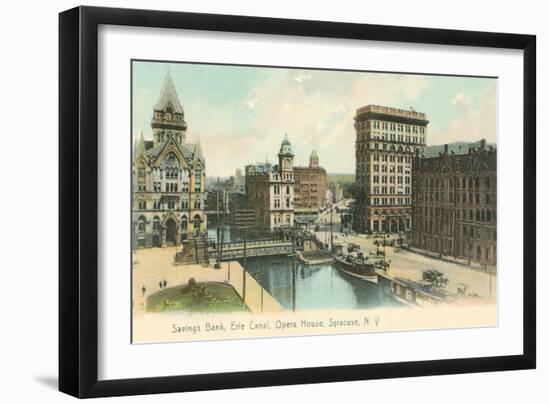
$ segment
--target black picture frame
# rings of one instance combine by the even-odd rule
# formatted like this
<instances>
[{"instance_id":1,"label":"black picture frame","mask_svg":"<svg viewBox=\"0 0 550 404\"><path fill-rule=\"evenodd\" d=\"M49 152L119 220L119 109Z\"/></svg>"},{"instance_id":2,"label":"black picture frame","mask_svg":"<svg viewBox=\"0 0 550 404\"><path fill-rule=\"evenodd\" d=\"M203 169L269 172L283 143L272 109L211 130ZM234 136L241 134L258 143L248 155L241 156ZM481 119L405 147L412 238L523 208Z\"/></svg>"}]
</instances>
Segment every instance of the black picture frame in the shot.
<instances>
[{"instance_id":1,"label":"black picture frame","mask_svg":"<svg viewBox=\"0 0 550 404\"><path fill-rule=\"evenodd\" d=\"M59 283L59 390L77 397L97 397L313 383L526 369L533 369L536 365L536 80L536 36L529 35L402 27L332 22L126 9L76 7L59 14ZM518 49L523 51L524 68L523 87L523 167L524 171L523 206L524 229L523 238L523 355L489 357L288 369L98 381L98 88L98 28L100 24L316 37L447 45Z\"/></svg>"}]
</instances>

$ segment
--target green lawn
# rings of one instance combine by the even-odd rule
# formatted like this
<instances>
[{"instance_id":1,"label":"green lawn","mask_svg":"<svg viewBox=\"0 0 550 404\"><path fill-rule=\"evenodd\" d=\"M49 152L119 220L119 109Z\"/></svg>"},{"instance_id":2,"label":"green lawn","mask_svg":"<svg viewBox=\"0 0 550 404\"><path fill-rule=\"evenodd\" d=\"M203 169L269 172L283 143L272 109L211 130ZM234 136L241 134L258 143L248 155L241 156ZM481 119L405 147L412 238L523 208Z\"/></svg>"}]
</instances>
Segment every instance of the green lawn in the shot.
<instances>
[{"instance_id":1,"label":"green lawn","mask_svg":"<svg viewBox=\"0 0 550 404\"><path fill-rule=\"evenodd\" d=\"M178 310L192 312L233 312L247 310L243 305L240 297L232 286L221 283L209 282L205 282L175 287L164 289L148 297L146 306L148 312L158 312Z\"/></svg>"}]
</instances>

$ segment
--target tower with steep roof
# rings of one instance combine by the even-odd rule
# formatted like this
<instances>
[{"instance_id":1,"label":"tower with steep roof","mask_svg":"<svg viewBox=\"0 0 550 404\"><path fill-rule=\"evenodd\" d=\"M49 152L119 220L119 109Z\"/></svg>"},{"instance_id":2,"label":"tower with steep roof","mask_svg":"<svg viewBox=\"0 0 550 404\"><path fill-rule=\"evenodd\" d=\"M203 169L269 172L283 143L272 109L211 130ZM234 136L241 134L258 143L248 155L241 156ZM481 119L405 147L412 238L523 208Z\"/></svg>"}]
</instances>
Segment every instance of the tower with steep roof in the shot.
<instances>
[{"instance_id":1,"label":"tower with steep roof","mask_svg":"<svg viewBox=\"0 0 550 404\"><path fill-rule=\"evenodd\" d=\"M168 71L159 98L153 109L153 117L151 123L153 134L153 139L154 145L160 144L165 142L172 138L179 144L185 143L186 137L187 124L184 119L184 112L171 76Z\"/></svg>"}]
</instances>

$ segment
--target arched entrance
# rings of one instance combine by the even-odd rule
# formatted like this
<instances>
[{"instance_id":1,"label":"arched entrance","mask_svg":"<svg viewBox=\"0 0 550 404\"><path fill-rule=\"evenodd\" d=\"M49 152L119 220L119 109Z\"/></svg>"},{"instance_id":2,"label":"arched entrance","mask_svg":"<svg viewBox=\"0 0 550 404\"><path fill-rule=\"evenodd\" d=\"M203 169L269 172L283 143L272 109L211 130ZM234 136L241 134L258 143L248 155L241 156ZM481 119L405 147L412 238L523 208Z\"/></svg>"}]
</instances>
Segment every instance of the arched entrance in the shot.
<instances>
[{"instance_id":1,"label":"arched entrance","mask_svg":"<svg viewBox=\"0 0 550 404\"><path fill-rule=\"evenodd\" d=\"M176 235L177 229L175 220L171 218L169 218L166 222L166 244L169 245L175 245L176 241Z\"/></svg>"}]
</instances>

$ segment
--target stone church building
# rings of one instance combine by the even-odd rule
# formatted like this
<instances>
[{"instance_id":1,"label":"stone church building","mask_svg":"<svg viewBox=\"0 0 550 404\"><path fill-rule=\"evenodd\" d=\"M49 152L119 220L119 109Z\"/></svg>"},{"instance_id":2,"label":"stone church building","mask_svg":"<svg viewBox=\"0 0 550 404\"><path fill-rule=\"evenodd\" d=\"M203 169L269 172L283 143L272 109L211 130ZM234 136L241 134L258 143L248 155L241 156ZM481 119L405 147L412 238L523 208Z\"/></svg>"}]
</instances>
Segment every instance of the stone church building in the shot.
<instances>
[{"instance_id":1,"label":"stone church building","mask_svg":"<svg viewBox=\"0 0 550 404\"><path fill-rule=\"evenodd\" d=\"M133 204L132 216L133 222L133 248L146 247L161 247L178 245L183 241L205 233L207 228L205 208L205 160L199 144L191 144L186 142L187 125L184 119L184 112L171 77L168 72L160 96L153 108L153 116L151 122L153 141L145 140L142 132L135 143L132 172Z\"/></svg>"}]
</instances>

